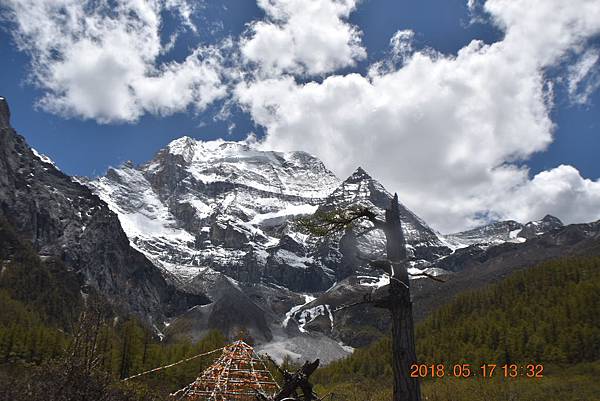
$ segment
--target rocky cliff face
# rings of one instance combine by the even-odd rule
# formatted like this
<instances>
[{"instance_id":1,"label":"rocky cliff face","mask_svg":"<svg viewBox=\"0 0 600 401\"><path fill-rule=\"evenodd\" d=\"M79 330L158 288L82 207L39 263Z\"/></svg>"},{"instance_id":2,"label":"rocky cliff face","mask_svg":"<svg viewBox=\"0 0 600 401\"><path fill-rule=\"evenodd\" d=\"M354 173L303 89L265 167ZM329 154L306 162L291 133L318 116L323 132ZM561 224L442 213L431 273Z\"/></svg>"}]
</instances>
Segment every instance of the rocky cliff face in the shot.
<instances>
[{"instance_id":1,"label":"rocky cliff face","mask_svg":"<svg viewBox=\"0 0 600 401\"><path fill-rule=\"evenodd\" d=\"M121 228L118 217L95 195L85 186L58 170L48 159L29 148L24 139L15 132L10 125L10 114L7 102L3 97L0 101L0 212L18 231L25 238L31 242L40 255L54 256L62 260L67 267L79 272L83 276L85 283L99 290L121 311L135 314L150 320L160 320L167 314L207 301L204 297L183 294L167 281L161 271L142 254L129 246L129 239Z\"/></svg>"}]
</instances>

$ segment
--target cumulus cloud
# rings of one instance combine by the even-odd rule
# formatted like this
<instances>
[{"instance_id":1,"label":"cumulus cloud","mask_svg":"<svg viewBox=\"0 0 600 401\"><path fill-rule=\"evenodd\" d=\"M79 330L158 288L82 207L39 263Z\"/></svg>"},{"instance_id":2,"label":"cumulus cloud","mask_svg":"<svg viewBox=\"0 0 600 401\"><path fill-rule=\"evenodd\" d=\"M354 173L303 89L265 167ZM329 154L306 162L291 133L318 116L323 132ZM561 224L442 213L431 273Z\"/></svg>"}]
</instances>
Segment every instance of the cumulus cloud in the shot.
<instances>
[{"instance_id":1,"label":"cumulus cloud","mask_svg":"<svg viewBox=\"0 0 600 401\"><path fill-rule=\"evenodd\" d=\"M566 3L561 0L489 0L482 5L491 21L505 31L502 41L489 45L475 40L454 55L442 55L428 51L417 51L410 54L403 64L393 69L372 69L369 75L332 75L320 82L299 83L288 75L256 79L238 84L235 94L240 103L267 132L262 146L281 149L303 149L315 154L342 177L361 164L390 189L398 192L405 203L441 231L453 231L482 222L478 216L488 215L525 221L542 217L546 213L554 213L570 222L600 218L596 203L600 184L582 178L574 168L565 165L530 178L528 169L520 163L536 152L543 151L552 142L553 126L550 116L552 86L545 77L545 71L573 53L581 53L587 40L600 32L600 2L593 0L582 0ZM405 44L402 34L391 43Z\"/></svg>"},{"instance_id":2,"label":"cumulus cloud","mask_svg":"<svg viewBox=\"0 0 600 401\"><path fill-rule=\"evenodd\" d=\"M157 60L164 50L172 46L174 37L164 45L161 44L161 13L168 11L180 16L183 24L191 29L195 29L190 17L194 7L185 0L130 1L126 0L105 1L79 0L5 0L5 18L15 21L14 37L19 48L29 53L32 59L32 81L46 93L39 103L46 110L63 115L95 120L104 123L136 120L145 113L168 115L191 107L200 110L226 93L219 56L215 49L198 47L182 61L161 63Z\"/></svg>"},{"instance_id":3,"label":"cumulus cloud","mask_svg":"<svg viewBox=\"0 0 600 401\"><path fill-rule=\"evenodd\" d=\"M476 39L454 54L441 54L432 49L416 50L413 45L414 31L400 30L390 38L389 58L373 63L366 74L334 75L339 69L353 66L366 57L359 28L348 21L359 0L256 0L265 13L265 20L252 22L229 55L223 48L196 47L183 60L162 61L177 39L177 31L168 38L161 38L162 17L166 11L179 17L182 29L197 30L193 22L194 2L187 0L3 0L4 18L14 21L14 37L19 47L32 57L32 80L46 93L39 103L47 110L67 116L94 119L99 122L134 121L146 113L166 115L192 108L200 112L217 99L226 98L218 118L224 118L236 102L267 132L260 146L284 150L305 150L317 155L342 178L361 165L391 190L399 193L403 202L444 233L483 223L482 216L530 221L550 212L570 223L600 218L599 202L600 182L583 178L573 166L560 166L532 177L525 163L534 153L544 151L553 139L554 125L550 118L553 84L545 74L550 69L576 59L561 78L574 102L585 103L600 84L598 73L599 50L589 46L590 38L600 34L600 3L596 0L467 0L473 22L493 23L505 33L501 41L488 45Z\"/></svg>"},{"instance_id":4,"label":"cumulus cloud","mask_svg":"<svg viewBox=\"0 0 600 401\"><path fill-rule=\"evenodd\" d=\"M356 0L258 0L258 5L266 12L267 20L253 22L246 37L241 42L241 53L246 61L256 64L261 73L272 75L284 73L319 75L331 72L340 68L354 65L356 61L366 57L366 50L361 46L360 33L358 28L348 23L347 19L356 6Z\"/></svg>"},{"instance_id":5,"label":"cumulus cloud","mask_svg":"<svg viewBox=\"0 0 600 401\"><path fill-rule=\"evenodd\" d=\"M544 171L534 176L532 180L515 188L510 197L504 197L498 201L498 209L504 214L508 214L521 221L527 221L532 215L541 216L549 213L570 222L585 222L595 219L600 219L600 180L596 181L583 178L575 167L565 165L561 165L548 171Z\"/></svg>"}]
</instances>

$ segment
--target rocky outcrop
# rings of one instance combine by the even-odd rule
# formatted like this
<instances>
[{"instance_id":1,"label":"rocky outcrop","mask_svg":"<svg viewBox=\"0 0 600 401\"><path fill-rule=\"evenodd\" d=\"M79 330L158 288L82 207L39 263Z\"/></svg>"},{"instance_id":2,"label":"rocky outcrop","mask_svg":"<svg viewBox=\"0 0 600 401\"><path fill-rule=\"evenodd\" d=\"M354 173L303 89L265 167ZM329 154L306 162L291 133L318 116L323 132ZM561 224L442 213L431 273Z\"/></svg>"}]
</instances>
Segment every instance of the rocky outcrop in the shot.
<instances>
[{"instance_id":1,"label":"rocky outcrop","mask_svg":"<svg viewBox=\"0 0 600 401\"><path fill-rule=\"evenodd\" d=\"M536 237L542 234L550 232L554 230L562 228L564 226L561 220L551 215L547 215L539 221L533 221L528 223L524 225L518 236L522 238L529 239Z\"/></svg>"}]
</instances>

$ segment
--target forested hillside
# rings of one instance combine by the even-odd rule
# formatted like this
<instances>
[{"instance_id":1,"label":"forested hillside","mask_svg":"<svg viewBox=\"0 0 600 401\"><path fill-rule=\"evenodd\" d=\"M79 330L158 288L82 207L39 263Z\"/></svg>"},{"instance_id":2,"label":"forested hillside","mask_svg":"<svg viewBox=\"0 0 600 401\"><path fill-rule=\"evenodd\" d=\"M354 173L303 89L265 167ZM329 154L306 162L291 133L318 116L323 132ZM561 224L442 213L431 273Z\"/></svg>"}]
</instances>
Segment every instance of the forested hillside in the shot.
<instances>
[{"instance_id":1,"label":"forested hillside","mask_svg":"<svg viewBox=\"0 0 600 401\"><path fill-rule=\"evenodd\" d=\"M26 399L30 401L51 399L138 400L163 399L168 393L189 383L217 354L150 375L129 384L120 384L118 380L134 374L224 346L225 338L215 331L196 344L183 341L173 344L160 342L154 333L135 319L117 315L93 290L84 288L87 293L81 292L81 281L76 274L66 269L60 261L52 259L41 260L26 242L20 239L8 223L0 220L0 399L18 401Z\"/></svg>"},{"instance_id":2,"label":"forested hillside","mask_svg":"<svg viewBox=\"0 0 600 401\"><path fill-rule=\"evenodd\" d=\"M485 289L460 295L451 303L439 309L417 327L418 356L421 363L451 366L456 363L468 363L477 368L484 363L501 365L506 363L525 364L532 363L544 365L544 377L508 379L499 377L454 379L449 377L425 379L423 391L428 400L522 400L527 401L556 399L589 401L599 399L600 355L600 257L563 259L547 262L526 271L518 272L499 283ZM359 350L347 359L333 363L314 374L321 392L332 392L347 400L378 400L389 399L390 387L390 343L387 337L370 346ZM548 394L554 394L556 398L548 398Z\"/></svg>"}]
</instances>

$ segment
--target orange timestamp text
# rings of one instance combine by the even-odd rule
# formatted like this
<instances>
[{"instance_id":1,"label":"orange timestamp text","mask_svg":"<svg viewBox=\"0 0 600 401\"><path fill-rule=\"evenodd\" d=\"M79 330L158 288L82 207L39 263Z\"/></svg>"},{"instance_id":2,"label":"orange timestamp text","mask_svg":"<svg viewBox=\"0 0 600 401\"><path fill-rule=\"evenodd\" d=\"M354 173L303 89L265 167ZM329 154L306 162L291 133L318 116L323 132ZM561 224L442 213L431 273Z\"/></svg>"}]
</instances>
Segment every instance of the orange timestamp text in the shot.
<instances>
[{"instance_id":1,"label":"orange timestamp text","mask_svg":"<svg viewBox=\"0 0 600 401\"><path fill-rule=\"evenodd\" d=\"M528 363L530 364L487 364L475 365L465 363L452 365L438 364L412 364L410 368L410 376L414 378L437 378L450 377L467 378L476 377L489 378L499 376L509 378L525 377L528 378L542 378L544 368L542 364Z\"/></svg>"}]
</instances>

